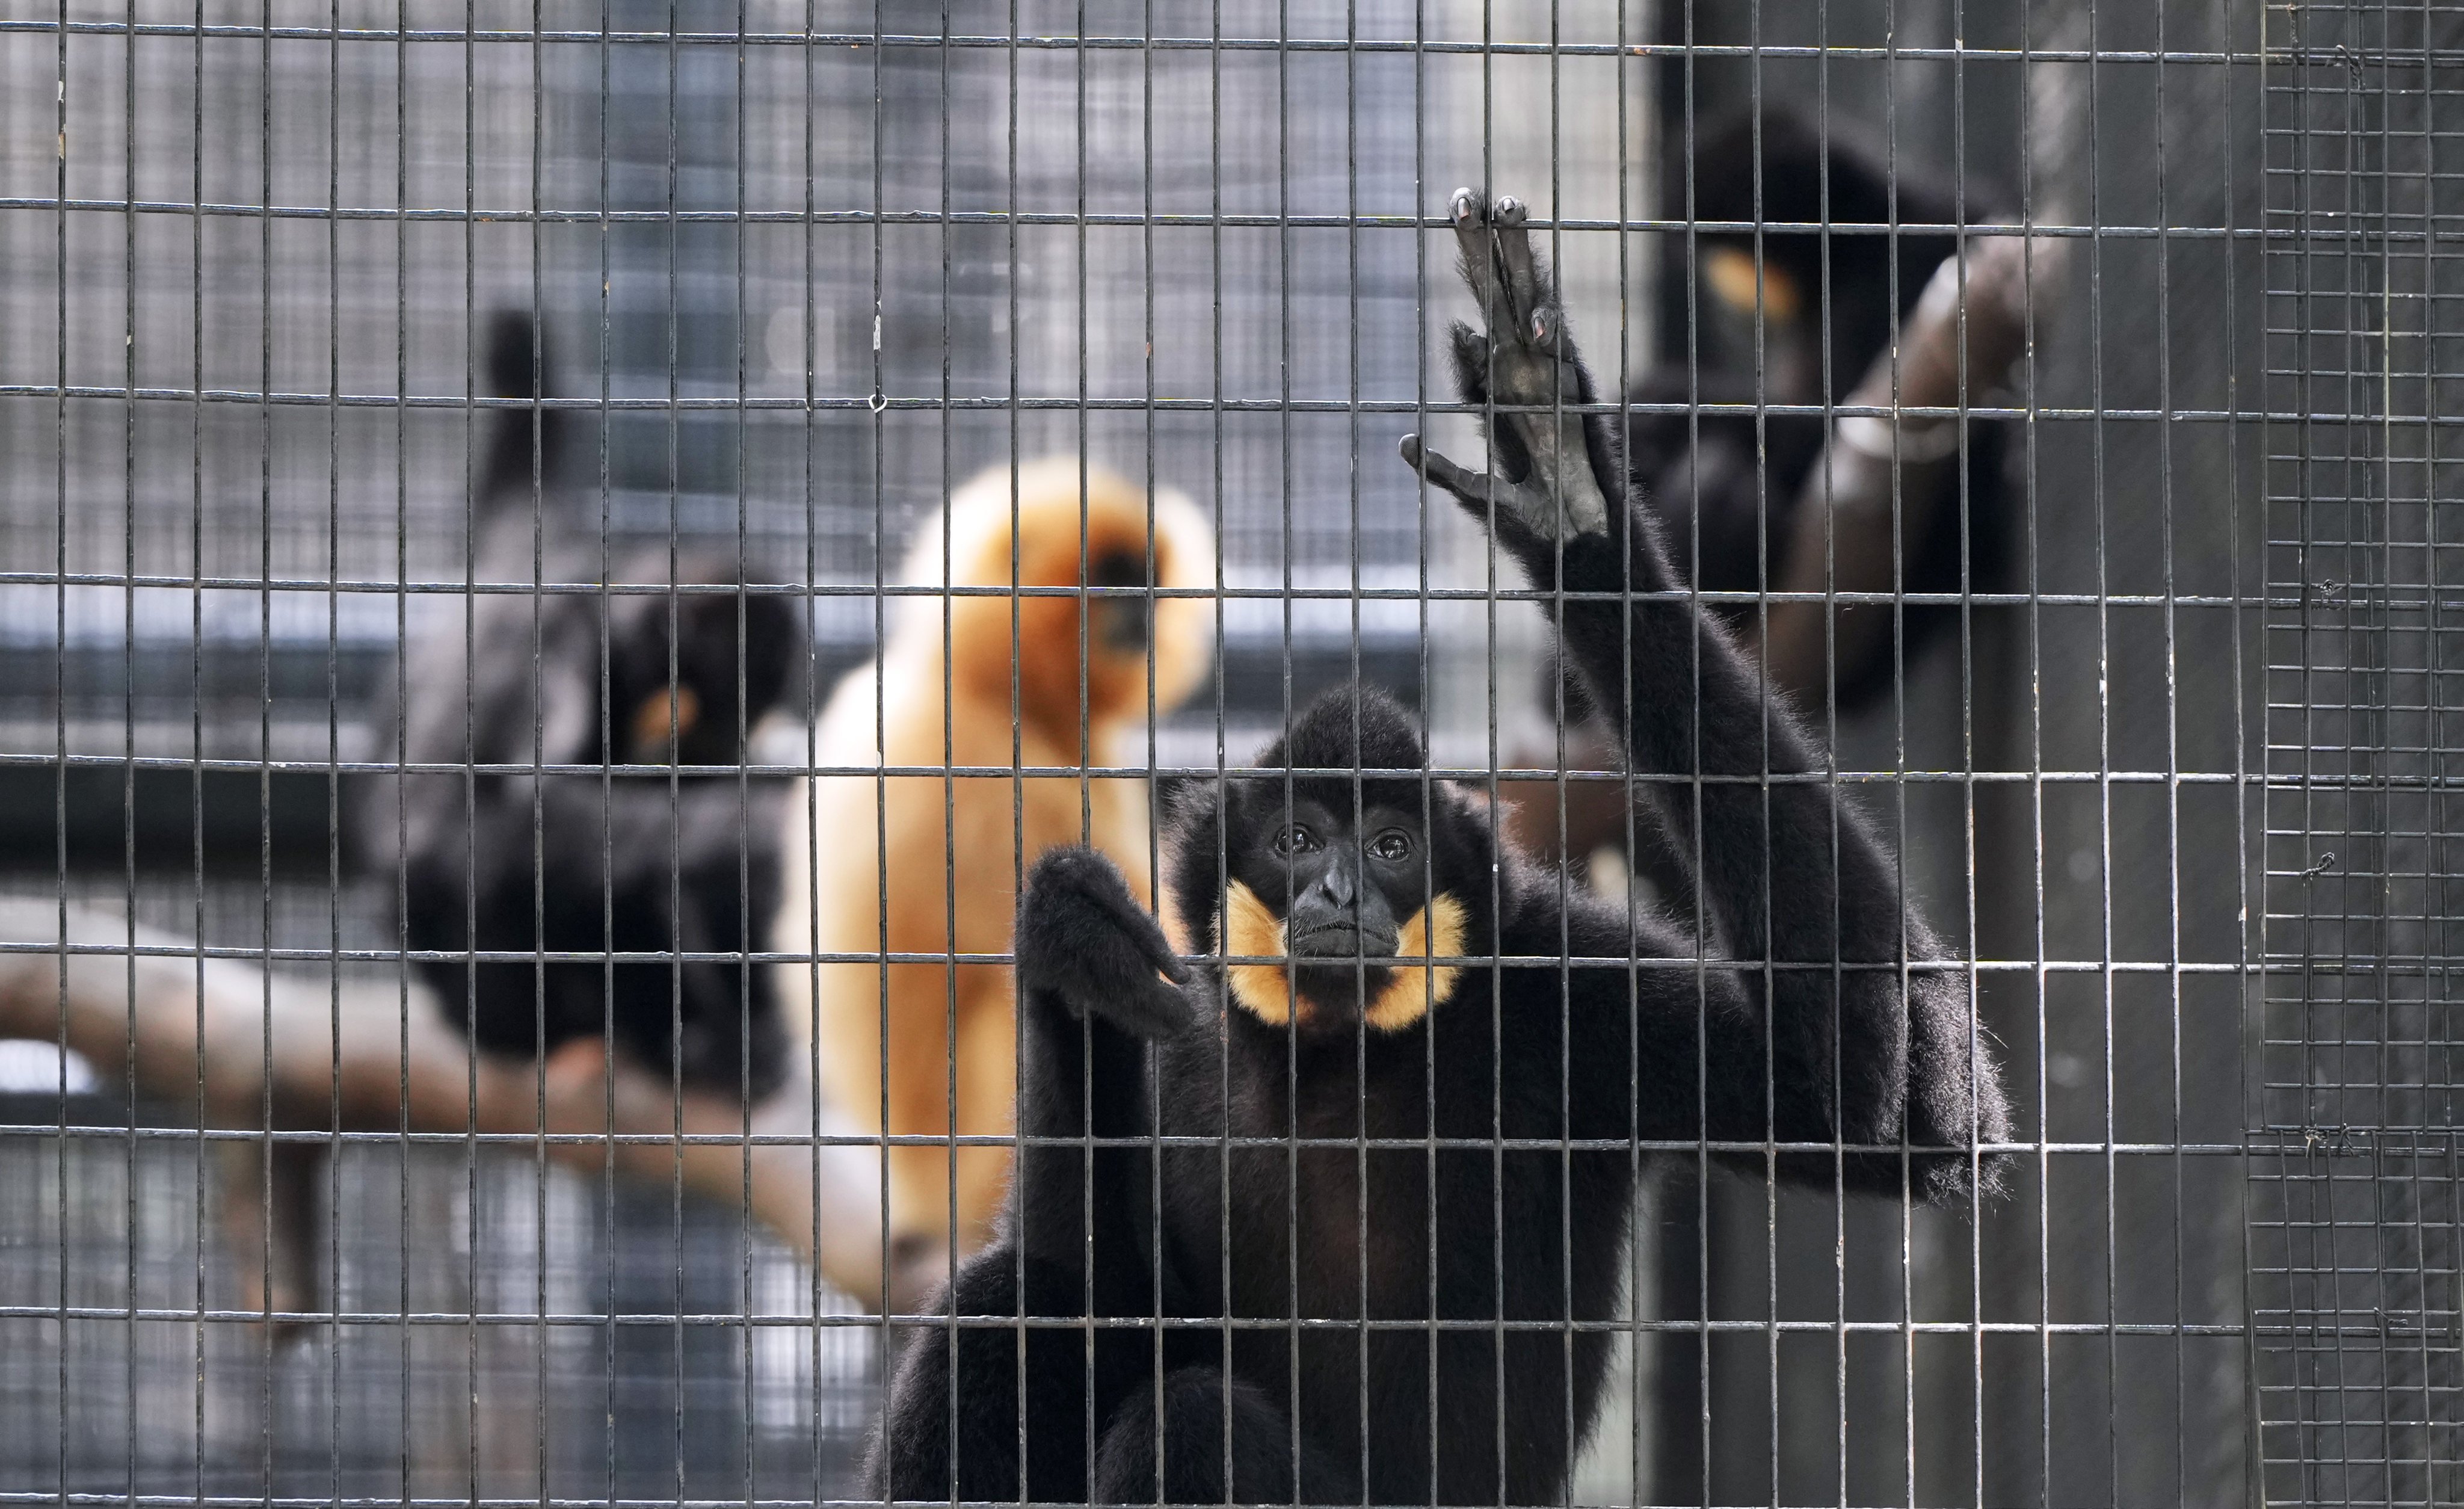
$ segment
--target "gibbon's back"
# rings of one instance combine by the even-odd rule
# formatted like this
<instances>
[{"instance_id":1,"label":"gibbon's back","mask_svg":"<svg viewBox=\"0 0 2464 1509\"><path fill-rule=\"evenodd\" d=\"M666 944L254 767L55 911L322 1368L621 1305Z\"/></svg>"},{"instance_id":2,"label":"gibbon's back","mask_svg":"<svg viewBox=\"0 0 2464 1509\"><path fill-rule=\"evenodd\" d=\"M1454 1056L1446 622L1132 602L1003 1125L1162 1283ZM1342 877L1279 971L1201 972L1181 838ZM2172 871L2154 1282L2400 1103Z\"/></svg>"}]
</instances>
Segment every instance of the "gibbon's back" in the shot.
<instances>
[{"instance_id":1,"label":"gibbon's back","mask_svg":"<svg viewBox=\"0 0 2464 1509\"><path fill-rule=\"evenodd\" d=\"M1199 599L1000 593L901 598L882 658L847 676L825 705L815 735L821 766L1063 766L1121 765L1150 705L1165 713L1191 693L1208 667L1207 604ZM818 776L792 790L778 948L798 954L1001 953L1009 950L1019 876L1048 847L1089 841L1115 859L1142 898L1150 896L1148 789L1141 780L1026 777L1001 775ZM1012 1124L1016 1080L1011 973L1005 966L898 963L782 964L779 985L791 1025L810 1024L823 1089L857 1124L900 1135L1006 1135ZM900 586L1145 588L1152 516L1153 586L1186 590L1211 580L1212 551L1206 523L1186 498L1167 489L1149 496L1116 475L1061 456L979 476L916 533ZM939 1266L950 1229L952 1154L946 1146L893 1147L889 1156L891 1261ZM970 1251L985 1238L1004 1183L1006 1149L970 1146L956 1153L957 1245Z\"/></svg>"}]
</instances>

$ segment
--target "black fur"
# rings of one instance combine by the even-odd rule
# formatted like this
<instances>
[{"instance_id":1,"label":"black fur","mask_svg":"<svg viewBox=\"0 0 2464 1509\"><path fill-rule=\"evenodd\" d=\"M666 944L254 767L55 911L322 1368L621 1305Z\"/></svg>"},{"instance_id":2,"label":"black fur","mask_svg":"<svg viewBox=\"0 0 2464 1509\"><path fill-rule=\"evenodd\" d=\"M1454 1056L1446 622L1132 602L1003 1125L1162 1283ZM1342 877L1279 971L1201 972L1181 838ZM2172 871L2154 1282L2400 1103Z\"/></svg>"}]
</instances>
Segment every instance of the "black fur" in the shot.
<instances>
[{"instance_id":1,"label":"black fur","mask_svg":"<svg viewBox=\"0 0 2464 1509\"><path fill-rule=\"evenodd\" d=\"M758 593L474 593L468 612L409 650L400 749L408 764L656 765L682 768L651 775L427 772L371 783L358 813L380 875L401 877L405 945L420 951L608 951L724 955L764 950L781 886L776 783L745 783L715 767L741 764L744 733L782 698L797 658L797 617L781 598ZM757 1098L777 1084L784 1037L767 970L725 957L614 963L430 960L419 965L453 1022L487 1051L527 1055L613 1029L615 1043L646 1064L705 1086ZM497 408L473 492L480 582L597 582L599 544L576 523L563 474L571 441L561 411ZM533 322L508 312L489 330L488 379L499 397L544 396L546 365ZM671 579L664 544L619 559L613 581L725 584L736 579L727 563L686 557ZM647 735L645 706L694 709Z\"/></svg>"},{"instance_id":2,"label":"black fur","mask_svg":"<svg viewBox=\"0 0 2464 1509\"><path fill-rule=\"evenodd\" d=\"M1557 543L1472 490L1459 492L1538 586L1592 595L1565 601L1562 653L1618 732L1638 772L1674 775L1663 803L1689 851L1698 832L1709 943L1595 898L1496 844L1474 794L1427 777L1419 732L1381 692L1344 688L1305 710L1253 775L1179 793L1170 873L1183 928L1206 942L1229 879L1286 905L1273 873L1296 862L1269 840L1307 810L1340 845L1391 829L1419 833L1422 876L1397 880L1398 911L1440 892L1467 903L1469 963L1449 997L1405 1029L1379 1032L1334 1012L1278 1028L1231 999L1222 963L1177 960L1110 863L1084 850L1048 854L1032 872L1017 919L1023 1084L1017 1179L999 1240L962 1268L942 1313L905 1351L871 1463L872 1492L899 1499L1071 1500L1556 1503L1599 1400L1608 1339L1566 1324L1613 1319L1635 1186L1635 1140L1810 1143L1822 1150L1779 1161L1782 1174L1952 1201L1995 1183L1997 1165L1971 1149L2009 1135L2000 1083L1974 1032L1964 977L1902 897L1894 858L1824 783L1751 779L1818 770L1816 751L1788 713L1768 704L1724 629L1682 601L1617 601L1678 586L1654 519L1628 499L1612 425L1592 415L1582 444L1612 508L1605 531ZM1489 400L1487 338L1464 329L1456 342L1466 402ZM1531 446L1507 434L1497 448L1530 477ZM1593 395L1566 342L1576 402ZM1087 1317L1194 1323L1087 1326ZM1300 1326L1367 1318L1421 1324Z\"/></svg>"},{"instance_id":3,"label":"black fur","mask_svg":"<svg viewBox=\"0 0 2464 1509\"><path fill-rule=\"evenodd\" d=\"M1957 242L1947 227L1986 217L1992 203L1925 175L1839 122L1824 136L1799 116L1775 107L1756 118L1747 114L1706 130L1697 143L1692 176L1694 214L1703 221L1850 226L1834 233L1771 231L1760 238L1764 265L1788 279L1801 300L1793 320L1765 305L1763 375L1758 395L1751 315L1741 318L1691 277L1720 247L1753 250L1751 235L1704 233L1690 266L1683 247L1669 250L1666 356L1635 383L1629 397L1645 404L1817 405L1824 401L1821 334L1829 334L1829 397L1841 401L1859 383ZM1779 585L1806 486L1828 436L1819 414L1634 413L1627 428L1629 461L1644 495L1666 522L1671 559L1683 569L1699 556L1700 585L1708 590L1749 591ZM1933 510L1932 528L1903 543L1904 590L1930 594L1960 591L1964 557L1976 590L1995 588L2009 550L2010 504L2004 423L1978 420L1969 426L1966 537L1955 503ZM1881 652L1837 667L1841 707L1856 708L1888 692L1897 663L1886 639ZM1901 610L1909 655L1957 624L1956 608L1920 604ZM1723 608L1733 626L1750 620L1750 607ZM1884 234L1896 223L1927 228Z\"/></svg>"}]
</instances>

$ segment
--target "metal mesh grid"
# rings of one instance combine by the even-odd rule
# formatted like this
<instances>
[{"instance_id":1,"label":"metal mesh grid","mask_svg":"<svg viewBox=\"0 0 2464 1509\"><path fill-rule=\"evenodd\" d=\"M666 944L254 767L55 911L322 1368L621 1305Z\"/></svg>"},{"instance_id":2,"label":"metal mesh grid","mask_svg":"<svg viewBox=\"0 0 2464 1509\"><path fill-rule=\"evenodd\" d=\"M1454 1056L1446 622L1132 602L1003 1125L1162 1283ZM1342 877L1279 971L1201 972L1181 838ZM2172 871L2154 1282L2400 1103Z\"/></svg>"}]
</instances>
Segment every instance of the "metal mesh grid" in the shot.
<instances>
[{"instance_id":1,"label":"metal mesh grid","mask_svg":"<svg viewBox=\"0 0 2464 1509\"><path fill-rule=\"evenodd\" d=\"M388 881L363 874L339 807L374 760L397 651L459 620L471 569L484 311L531 308L556 342L607 550L709 547L811 604L808 701L757 745L773 772L806 765L811 707L880 644L877 584L920 519L984 463L1080 450L1196 499L1222 561L1219 662L1205 691L1145 729L1131 764L1206 770L1247 754L1315 687L1355 673L1424 703L1437 763L1480 777L1570 759L1538 684L1539 623L1493 599L1480 542L1441 523L1391 455L1405 430L1467 436L1436 354L1458 304L1433 228L1452 183L1510 187L1550 226L1592 361L1630 386L1659 362L1710 366L1675 269L1703 233L1681 155L1724 111L1779 104L1880 141L1894 176L1939 181L2073 249L2038 287L2026 366L1970 405L2008 443L2004 559L1938 595L1956 627L1890 668L1881 704L1815 716L1962 958L2015 1094L2014 1189L1972 1217L1670 1167L1644 1188L1606 1411L1567 1494L1580 1503L2445 1502L2455 1498L2459 1310L2440 934L2441 382L2455 370L2441 194L2451 16L2440 5L1794 3L942 4L299 5L247 17L68 2L0 17L0 812L8 897L101 913L359 987L399 980ZM674 1179L578 1174L527 1138L345 1138L321 1184L340 1321L281 1338L239 1304L216 1158L274 1145L257 1123L200 1136L194 1099L101 1081L45 1043L0 1045L0 1500L844 1500L885 1390L884 1328L759 1223ZM1806 416L1750 388L1727 408L1773 446L1858 380L1831 370ZM1578 854L1576 878L1651 881Z\"/></svg>"},{"instance_id":2,"label":"metal mesh grid","mask_svg":"<svg viewBox=\"0 0 2464 1509\"><path fill-rule=\"evenodd\" d=\"M1046 26L987 7L635 5L344 7L246 18L78 5L4 19L8 162L0 449L0 714L13 895L114 909L222 950L348 955L346 977L392 980L389 885L359 871L326 765L384 758L377 723L399 650L453 623L473 550L467 486L479 438L478 311L537 308L582 381L607 541L740 548L768 581L819 584L811 677L821 688L876 649L871 583L923 513L988 460L1080 445L1127 472L1166 474L1217 518L1228 586L1221 706L1189 709L1183 743L1251 742L1287 699L1355 669L1415 682L1428 659L1405 604L1268 601L1284 588L1408 587L1427 558L1410 478L1364 466L1351 510L1293 510L1288 459L1322 473L1391 449L1418 388L1422 315L1410 229L1348 235L1347 212L1411 214L1417 91L1410 6L1372 7L1357 23L1389 50L1347 59L1339 15L1306 21L1284 55L1271 6L1143 53L1114 17ZM75 1058L10 1044L11 1217L0 1494L801 1497L845 1495L878 1397L880 1329L812 1324L849 1306L738 1216L505 1155L347 1144L331 1176L335 1303L363 1315L308 1344L266 1338L234 1298L215 1174L180 1104L123 1100ZM1569 153L1565 180L1613 218L1621 143ZM1592 59L1584 98L1612 98L1617 59ZM1505 87L1526 100L1550 85L1527 57ZM1364 398L1391 411L1356 442L1350 406ZM777 764L807 760L800 731L778 729ZM1480 716L1477 692L1455 714L1460 744ZM1569 272L1595 291L1614 256Z\"/></svg>"},{"instance_id":3,"label":"metal mesh grid","mask_svg":"<svg viewBox=\"0 0 2464 1509\"><path fill-rule=\"evenodd\" d=\"M2286 1502L2445 1503L2457 1496L2464 1359L2455 1182L2451 826L2453 481L2457 271L2446 245L2463 203L2442 148L2464 103L2453 53L2464 36L2453 12L2298 5L2269 18L2268 228L2284 233L2268 255L2269 543L2265 1013L2253 1143L2252 1308L2265 1472L2272 1498Z\"/></svg>"}]
</instances>

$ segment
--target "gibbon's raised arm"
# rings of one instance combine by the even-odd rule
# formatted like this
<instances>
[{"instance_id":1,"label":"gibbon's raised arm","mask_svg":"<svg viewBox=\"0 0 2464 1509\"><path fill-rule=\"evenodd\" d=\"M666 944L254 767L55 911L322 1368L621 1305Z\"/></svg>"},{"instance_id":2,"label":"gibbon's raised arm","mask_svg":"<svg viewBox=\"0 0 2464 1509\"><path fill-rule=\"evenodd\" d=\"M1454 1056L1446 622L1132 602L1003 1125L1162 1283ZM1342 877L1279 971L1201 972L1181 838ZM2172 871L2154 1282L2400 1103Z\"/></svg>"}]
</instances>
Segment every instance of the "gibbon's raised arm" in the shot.
<instances>
[{"instance_id":1,"label":"gibbon's raised arm","mask_svg":"<svg viewBox=\"0 0 2464 1509\"><path fill-rule=\"evenodd\" d=\"M1538 588L1570 595L1544 605L1596 707L1621 740L1638 775L1694 779L1652 783L1683 848L1693 835L1698 885L1726 952L1748 965L1770 962L1772 1097L1769 1127L1705 1127L1707 1135L1818 1142L1837 1137L1850 1147L1955 1150L2007 1139L2007 1107L1955 962L1905 897L1895 855L1821 779L1817 748L1673 568L1653 519L1630 498L1609 415L1586 411L1597 391L1578 357L1551 277L1531 248L1523 206L1460 189L1450 204L1465 277L1487 328L1453 327L1453 358L1463 401L1493 406L1486 427L1497 470L1474 475L1405 437L1403 458L1485 523ZM1945 1199L1968 1187L1966 1157L1918 1158L1914 1172L1922 1191ZM1849 1181L1871 1187L1898 1185L1898 1157L1850 1158ZM1766 971L1739 970L1758 994Z\"/></svg>"}]
</instances>

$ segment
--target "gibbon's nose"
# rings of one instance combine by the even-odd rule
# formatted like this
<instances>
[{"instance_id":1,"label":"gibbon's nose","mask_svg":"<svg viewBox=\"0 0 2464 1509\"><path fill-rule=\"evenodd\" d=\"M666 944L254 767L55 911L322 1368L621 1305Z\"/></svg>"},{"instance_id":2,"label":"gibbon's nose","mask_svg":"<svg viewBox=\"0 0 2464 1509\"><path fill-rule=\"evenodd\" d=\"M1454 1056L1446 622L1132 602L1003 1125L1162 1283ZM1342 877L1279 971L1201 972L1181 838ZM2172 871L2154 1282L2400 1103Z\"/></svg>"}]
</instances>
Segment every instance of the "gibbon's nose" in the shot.
<instances>
[{"instance_id":1,"label":"gibbon's nose","mask_svg":"<svg viewBox=\"0 0 2464 1509\"><path fill-rule=\"evenodd\" d=\"M1357 898L1357 886L1346 854L1339 853L1332 858L1314 889L1321 892L1325 905L1348 912L1354 909Z\"/></svg>"}]
</instances>

